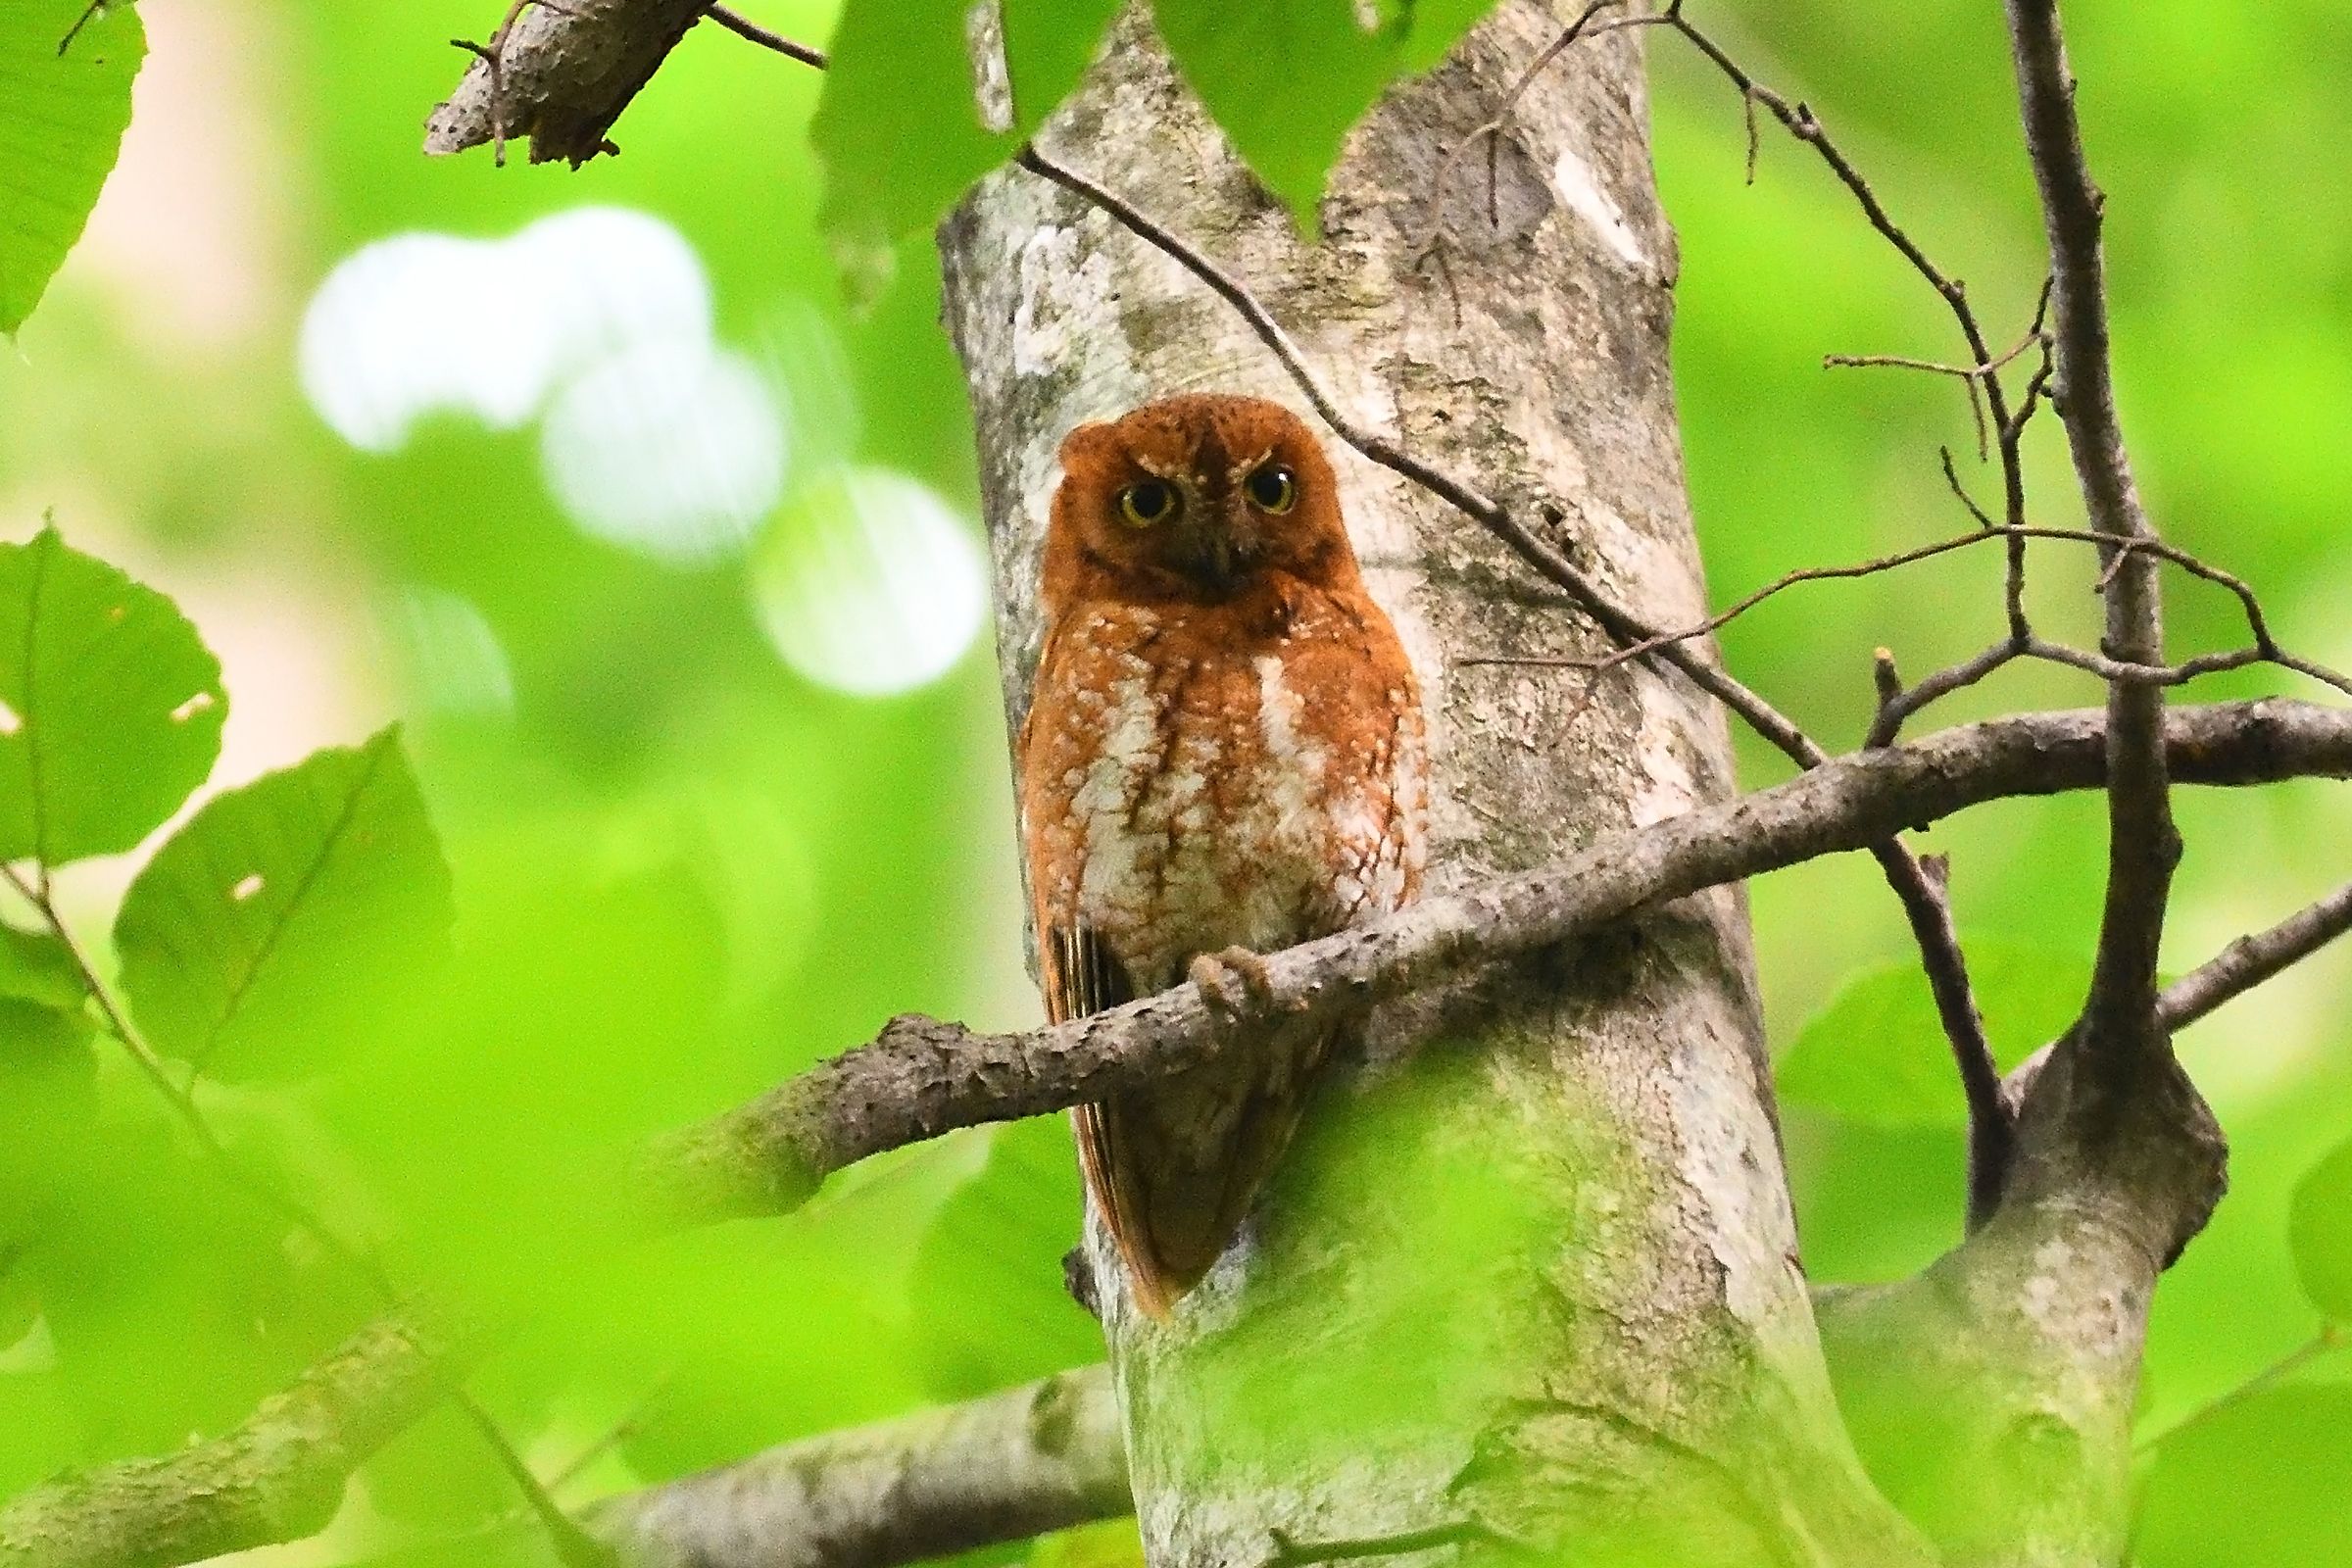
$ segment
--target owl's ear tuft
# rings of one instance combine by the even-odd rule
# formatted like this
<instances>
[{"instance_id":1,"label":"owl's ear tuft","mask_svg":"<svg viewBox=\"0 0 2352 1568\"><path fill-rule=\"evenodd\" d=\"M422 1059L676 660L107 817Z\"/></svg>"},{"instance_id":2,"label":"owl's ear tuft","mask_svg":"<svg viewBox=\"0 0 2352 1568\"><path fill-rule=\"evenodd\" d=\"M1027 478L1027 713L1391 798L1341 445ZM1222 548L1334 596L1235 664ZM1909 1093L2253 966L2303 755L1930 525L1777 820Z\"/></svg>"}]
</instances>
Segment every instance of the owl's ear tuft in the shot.
<instances>
[{"instance_id":1,"label":"owl's ear tuft","mask_svg":"<svg viewBox=\"0 0 2352 1568\"><path fill-rule=\"evenodd\" d=\"M1062 440L1058 452L1058 460L1065 472L1101 461L1116 445L1112 426L1106 423L1087 423L1074 426Z\"/></svg>"}]
</instances>

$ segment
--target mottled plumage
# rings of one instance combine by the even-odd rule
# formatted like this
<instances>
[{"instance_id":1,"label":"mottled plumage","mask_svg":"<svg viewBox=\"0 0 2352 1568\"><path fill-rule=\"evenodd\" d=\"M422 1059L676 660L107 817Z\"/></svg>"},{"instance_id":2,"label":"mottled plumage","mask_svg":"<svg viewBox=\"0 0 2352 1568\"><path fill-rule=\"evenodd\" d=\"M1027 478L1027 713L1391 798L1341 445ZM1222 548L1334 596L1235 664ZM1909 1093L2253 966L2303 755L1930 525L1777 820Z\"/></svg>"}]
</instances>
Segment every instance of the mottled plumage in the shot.
<instances>
[{"instance_id":1,"label":"mottled plumage","mask_svg":"<svg viewBox=\"0 0 2352 1568\"><path fill-rule=\"evenodd\" d=\"M1394 909L1414 896L1423 863L1425 798L1422 720L1413 674L1388 618L1366 593L1340 513L1333 472L1312 433L1279 405L1239 397L1186 396L1150 404L1111 423L1079 427L1065 440L1044 559L1045 648L1020 747L1020 805L1048 1011L1056 1022L1169 987L1202 955L1274 951ZM1217 1259L1291 1136L1328 1038L1272 1046L1076 1113L1087 1185L1117 1242L1139 1305L1158 1316Z\"/></svg>"}]
</instances>

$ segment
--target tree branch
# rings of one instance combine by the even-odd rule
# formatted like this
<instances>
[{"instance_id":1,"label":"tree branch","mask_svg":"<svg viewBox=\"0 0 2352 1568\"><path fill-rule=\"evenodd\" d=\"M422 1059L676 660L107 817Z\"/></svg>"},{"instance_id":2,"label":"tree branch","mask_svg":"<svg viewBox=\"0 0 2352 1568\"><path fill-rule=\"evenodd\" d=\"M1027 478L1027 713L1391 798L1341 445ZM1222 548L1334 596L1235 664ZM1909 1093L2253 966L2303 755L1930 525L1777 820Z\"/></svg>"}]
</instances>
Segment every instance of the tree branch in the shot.
<instances>
[{"instance_id":1,"label":"tree branch","mask_svg":"<svg viewBox=\"0 0 2352 1568\"><path fill-rule=\"evenodd\" d=\"M1096 1364L975 1400L780 1446L740 1463L598 1503L583 1513L583 1525L632 1568L864 1568L915 1562L1126 1514L1132 1510L1119 1416L1107 1367Z\"/></svg>"},{"instance_id":2,"label":"tree branch","mask_svg":"<svg viewBox=\"0 0 2352 1568\"><path fill-rule=\"evenodd\" d=\"M533 164L564 159L575 167L612 149L606 132L708 8L708 0L559 0L536 5L500 29L496 46L469 46L476 59L451 95L427 119L424 152L440 157L527 135Z\"/></svg>"},{"instance_id":3,"label":"tree branch","mask_svg":"<svg viewBox=\"0 0 2352 1568\"><path fill-rule=\"evenodd\" d=\"M2027 143L2040 194L2051 257L2057 402L2092 529L2119 541L2154 537L2133 481L2115 405L2101 243L2103 198L2092 183L2083 152L2056 0L2005 0ZM2100 1079L2115 1088L2145 1075L2167 1047L2156 1017L2158 950L2180 840L2171 814L2163 732L2164 692L2153 684L2112 681L2108 705L2110 852L2109 876L2092 985L2083 1019L2083 1045ZM2155 561L2132 549L2111 562L2104 653L2119 662L2162 666L2161 586Z\"/></svg>"},{"instance_id":4,"label":"tree branch","mask_svg":"<svg viewBox=\"0 0 2352 1568\"><path fill-rule=\"evenodd\" d=\"M2106 727L2097 711L2082 710L1996 719L1838 759L1783 784L1611 838L1551 866L1420 902L1377 922L1269 956L1270 999L1288 1019L1331 1018L1470 965L1555 945L1698 890L1876 843L1986 801L2097 787L2105 782ZM671 1224L782 1212L801 1203L824 1177L861 1158L964 1125L1035 1115L1140 1088L1247 1045L1250 1031L1207 1006L1190 983L1116 1009L1027 1033L990 1036L914 1014L894 1019L874 1042L831 1059L744 1106L658 1142L641 1165L644 1187ZM2180 709L2166 720L2172 765L2186 782L2236 785L2314 775L2352 777L2352 712L2283 699Z\"/></svg>"},{"instance_id":5,"label":"tree branch","mask_svg":"<svg viewBox=\"0 0 2352 1568\"><path fill-rule=\"evenodd\" d=\"M1870 844L1985 802L2101 786L2108 753L2103 714L2082 710L2002 718L1841 758L1776 787L1611 838L1552 867L1421 903L1378 923L1276 954L1267 964L1276 1002L1307 1013L1348 1010L1452 969L1554 944L1700 889ZM1040 1114L1143 1087L1247 1043L1248 1032L1212 1012L1189 983L1154 998L1054 1028L995 1036L913 1015L893 1020L874 1041L823 1063L744 1106L658 1141L638 1160L639 1202L649 1215L673 1226L790 1211L827 1175L858 1159L958 1127ZM441 1396L435 1349L450 1338L395 1318L366 1329L233 1431L163 1458L122 1462L39 1487L0 1508L0 1568L156 1568L300 1535L325 1522L349 1470ZM2352 711L2274 699L2174 710L2165 719L2171 771L2185 783L2235 786L2308 776L2352 777ZM2294 938L2252 938L2269 967L2233 959L2227 986L2209 976L2214 1005L2320 945L2313 928L2343 913L2289 920Z\"/></svg>"},{"instance_id":6,"label":"tree branch","mask_svg":"<svg viewBox=\"0 0 2352 1568\"><path fill-rule=\"evenodd\" d=\"M235 1428L216 1438L160 1457L122 1462L43 1484L0 1507L0 1568L163 1568L309 1534L326 1525L340 1503L347 1476L373 1450L421 1416L448 1392L440 1368L459 1337L412 1315L382 1319L363 1329Z\"/></svg>"},{"instance_id":7,"label":"tree branch","mask_svg":"<svg viewBox=\"0 0 2352 1568\"><path fill-rule=\"evenodd\" d=\"M2274 926L2236 939L2210 960L2165 989L2158 1002L2160 1020L2168 1033L2186 1027L2246 991L2276 976L2352 929L2352 883L2348 883Z\"/></svg>"}]
</instances>

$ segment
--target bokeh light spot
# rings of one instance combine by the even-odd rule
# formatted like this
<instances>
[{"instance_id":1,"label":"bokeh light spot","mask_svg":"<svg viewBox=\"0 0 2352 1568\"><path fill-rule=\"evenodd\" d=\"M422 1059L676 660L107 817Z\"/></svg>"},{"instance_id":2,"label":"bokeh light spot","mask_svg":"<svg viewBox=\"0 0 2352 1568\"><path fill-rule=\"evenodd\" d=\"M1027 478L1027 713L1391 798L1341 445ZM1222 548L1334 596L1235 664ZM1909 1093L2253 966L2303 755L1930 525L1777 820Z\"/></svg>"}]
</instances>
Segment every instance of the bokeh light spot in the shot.
<instances>
[{"instance_id":1,"label":"bokeh light spot","mask_svg":"<svg viewBox=\"0 0 2352 1568\"><path fill-rule=\"evenodd\" d=\"M512 429L526 420L544 396L550 359L549 317L525 296L514 301L500 245L429 233L411 233L370 244L338 266L316 293L304 320L298 353L303 389L321 418L351 445L376 454L397 451L419 416L442 411L469 414L493 429Z\"/></svg>"},{"instance_id":2,"label":"bokeh light spot","mask_svg":"<svg viewBox=\"0 0 2352 1568\"><path fill-rule=\"evenodd\" d=\"M783 416L770 386L744 357L700 343L650 341L609 357L568 384L550 409L542 432L542 462L548 484L566 514L589 534L676 564L700 564L737 552L781 494L785 460Z\"/></svg>"},{"instance_id":3,"label":"bokeh light spot","mask_svg":"<svg viewBox=\"0 0 2352 1568\"><path fill-rule=\"evenodd\" d=\"M971 527L931 489L904 474L878 468L848 468L831 473L801 491L753 553L751 583L760 619L774 647L790 667L816 684L855 696L881 697L917 689L945 675L968 650L985 622L987 588L983 557Z\"/></svg>"},{"instance_id":4,"label":"bokeh light spot","mask_svg":"<svg viewBox=\"0 0 2352 1568\"><path fill-rule=\"evenodd\" d=\"M498 717L512 713L514 706L514 680L508 654L479 609L467 599L436 588L415 587L402 592L382 616L382 633L425 707L436 712L462 716Z\"/></svg>"},{"instance_id":5,"label":"bokeh light spot","mask_svg":"<svg viewBox=\"0 0 2352 1568\"><path fill-rule=\"evenodd\" d=\"M314 296L303 322L298 355L304 392L322 419L355 448L381 454L399 450L418 416L441 412L470 415L494 430L515 429L538 411L560 379L582 367L642 342L709 343L711 306L705 270L691 246L671 225L647 214L602 206L574 209L541 220L507 240L475 240L432 232L407 232L368 244L334 269Z\"/></svg>"}]
</instances>

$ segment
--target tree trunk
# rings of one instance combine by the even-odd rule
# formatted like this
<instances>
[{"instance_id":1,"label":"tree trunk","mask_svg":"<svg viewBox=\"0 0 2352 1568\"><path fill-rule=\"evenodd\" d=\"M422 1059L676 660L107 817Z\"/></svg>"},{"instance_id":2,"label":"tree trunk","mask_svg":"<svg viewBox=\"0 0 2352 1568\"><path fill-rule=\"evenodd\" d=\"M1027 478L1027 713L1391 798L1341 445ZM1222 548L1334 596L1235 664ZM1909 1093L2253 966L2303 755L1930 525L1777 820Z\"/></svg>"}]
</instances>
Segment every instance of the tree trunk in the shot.
<instances>
[{"instance_id":1,"label":"tree trunk","mask_svg":"<svg viewBox=\"0 0 2352 1568\"><path fill-rule=\"evenodd\" d=\"M1801 1270L1769 1095L1743 901L1725 891L1664 907L1624 930L1415 1004L1417 1019L1374 1018L1336 1068L1242 1243L1164 1325L1133 1312L1098 1226L1091 1243L1150 1560L1165 1568L1302 1560L1314 1544L1455 1527L1456 1538L1531 1541L1579 1562L1700 1564L1929 1561L1928 1548L1864 1477L1834 1406ZM1488 120L1559 24L1544 5L1512 0L1429 77L1400 88L1356 130L1320 212L1324 240L1310 246L1234 158L1135 14L1039 145L1140 206L1250 285L1298 340L1347 412L1547 522L1549 538L1654 624L1701 618L1704 589L1684 486L1667 351L1676 247L1653 195L1638 28L1577 43L1518 101L1494 146L1443 157ZM1606 674L1588 708L1583 674L1475 662L1483 656L1604 654L1604 633L1539 583L1479 525L1333 442L1350 534L1419 670L1433 738L1432 883L1439 889L1555 858L1605 834L1729 797L1735 784L1721 713L1694 687L1638 664ZM991 177L942 230L948 322L969 375L998 591L1000 658L1016 729L1038 653L1037 569L1059 439L1071 427L1181 390L1228 390L1304 403L1243 318L1163 255L1040 178L1013 169Z\"/></svg>"}]
</instances>

